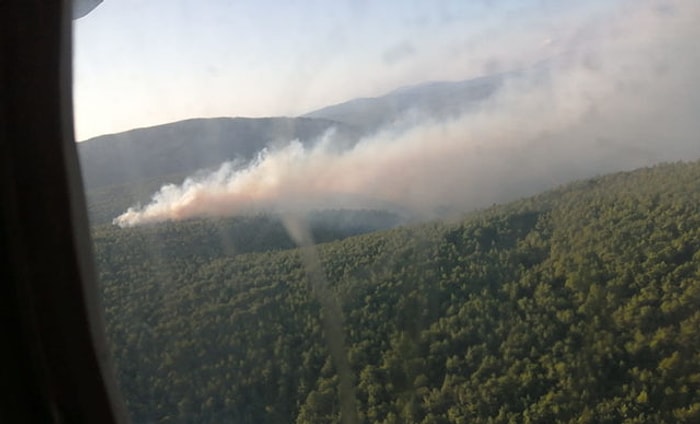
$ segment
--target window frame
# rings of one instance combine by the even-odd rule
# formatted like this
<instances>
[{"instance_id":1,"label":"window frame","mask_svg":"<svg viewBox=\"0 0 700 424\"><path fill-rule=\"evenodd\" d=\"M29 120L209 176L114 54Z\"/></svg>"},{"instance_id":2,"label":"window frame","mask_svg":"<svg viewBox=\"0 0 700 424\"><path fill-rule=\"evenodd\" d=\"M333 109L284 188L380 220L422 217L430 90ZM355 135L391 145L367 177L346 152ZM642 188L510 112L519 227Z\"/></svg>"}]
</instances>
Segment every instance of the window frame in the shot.
<instances>
[{"instance_id":1,"label":"window frame","mask_svg":"<svg viewBox=\"0 0 700 424\"><path fill-rule=\"evenodd\" d=\"M0 288L0 334L6 336L0 354L3 366L1 384L6 394L0 402L0 421L19 422L124 423L128 418L117 386L104 329L85 200L73 132L72 89L72 2L68 0L7 0L0 3L0 200Z\"/></svg>"}]
</instances>

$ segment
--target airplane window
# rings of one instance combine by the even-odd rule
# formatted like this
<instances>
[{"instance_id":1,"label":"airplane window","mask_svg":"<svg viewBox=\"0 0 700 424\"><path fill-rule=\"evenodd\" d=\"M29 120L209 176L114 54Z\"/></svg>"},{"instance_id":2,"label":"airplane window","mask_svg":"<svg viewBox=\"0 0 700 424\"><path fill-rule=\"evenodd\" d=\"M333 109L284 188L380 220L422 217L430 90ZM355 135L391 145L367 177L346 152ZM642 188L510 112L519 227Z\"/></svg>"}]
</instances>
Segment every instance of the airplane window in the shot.
<instances>
[{"instance_id":1,"label":"airplane window","mask_svg":"<svg viewBox=\"0 0 700 424\"><path fill-rule=\"evenodd\" d=\"M279 1L107 1L74 23L74 105L76 133L108 335L120 387L133 422L426 423L577 422L584 423L698 422L700 418L700 131L700 49L700 4L694 0L357 2Z\"/></svg>"}]
</instances>

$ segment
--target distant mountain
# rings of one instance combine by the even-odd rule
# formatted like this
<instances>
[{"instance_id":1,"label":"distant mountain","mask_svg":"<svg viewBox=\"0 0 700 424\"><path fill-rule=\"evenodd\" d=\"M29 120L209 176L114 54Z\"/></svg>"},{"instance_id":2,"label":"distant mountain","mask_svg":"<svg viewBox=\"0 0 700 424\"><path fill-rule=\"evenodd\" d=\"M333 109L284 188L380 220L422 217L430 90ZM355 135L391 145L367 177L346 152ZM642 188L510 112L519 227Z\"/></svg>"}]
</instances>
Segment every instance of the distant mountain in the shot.
<instances>
[{"instance_id":1,"label":"distant mountain","mask_svg":"<svg viewBox=\"0 0 700 424\"><path fill-rule=\"evenodd\" d=\"M225 161L237 159L246 161L251 159L266 146L298 139L304 143L312 142L331 128L336 128L337 143L350 143L358 138L358 131L345 124L335 122L326 119L277 117L273 118L228 118L194 119L182 121L93 138L79 144L78 149L87 190L142 181L174 174L187 175L202 169L216 167Z\"/></svg>"},{"instance_id":2,"label":"distant mountain","mask_svg":"<svg viewBox=\"0 0 700 424\"><path fill-rule=\"evenodd\" d=\"M311 112L301 117L232 118L193 119L92 138L79 144L78 149L87 190L160 178L170 175L187 175L202 169L215 167L228 160L250 160L266 146L298 139L305 143L312 142L330 128L335 127L337 132L335 143L341 148L352 145L362 136L398 119L454 116L473 108L497 91L503 80L503 75L494 75L457 82L432 82L400 88L380 97L355 99Z\"/></svg>"},{"instance_id":3,"label":"distant mountain","mask_svg":"<svg viewBox=\"0 0 700 424\"><path fill-rule=\"evenodd\" d=\"M456 82L431 82L400 88L382 96L370 98L358 98L310 112L302 116L312 118L321 118L341 122L358 127L370 132L399 119L417 119L455 116L471 109L491 96L501 87L505 74L497 74Z\"/></svg>"},{"instance_id":4,"label":"distant mountain","mask_svg":"<svg viewBox=\"0 0 700 424\"><path fill-rule=\"evenodd\" d=\"M312 143L330 129L335 128L334 146L341 149L352 145L363 136L397 120L455 116L471 109L492 96L502 84L505 75L492 75L479 78L454 82L431 82L400 88L380 97L355 99L309 113L301 117L233 118L192 119L92 138L77 145L85 184L88 194L88 205L93 223L109 222L117 213L134 204L148 202L152 194L165 183L179 183L197 171L216 168L223 162L232 160L251 161L264 147L288 142L297 139L306 144Z\"/></svg>"}]
</instances>

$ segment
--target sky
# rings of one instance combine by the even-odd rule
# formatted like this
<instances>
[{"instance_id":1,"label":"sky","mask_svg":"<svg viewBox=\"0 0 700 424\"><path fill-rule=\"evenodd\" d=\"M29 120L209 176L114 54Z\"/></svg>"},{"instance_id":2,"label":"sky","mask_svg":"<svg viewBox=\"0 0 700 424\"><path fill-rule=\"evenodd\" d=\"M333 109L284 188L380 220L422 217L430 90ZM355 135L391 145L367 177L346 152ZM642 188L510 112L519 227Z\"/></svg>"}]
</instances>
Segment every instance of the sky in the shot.
<instances>
[{"instance_id":1,"label":"sky","mask_svg":"<svg viewBox=\"0 0 700 424\"><path fill-rule=\"evenodd\" d=\"M621 0L597 0L582 2L550 0L413 1L403 0L290 1L180 0L106 0L89 15L74 22L74 101L76 140L81 141L100 135L196 117L235 116L294 116L357 97L378 96L399 87L429 81L467 79L491 73L521 68L563 53L573 46L587 42L585 33L576 33L584 22L594 21L627 3Z\"/></svg>"}]
</instances>

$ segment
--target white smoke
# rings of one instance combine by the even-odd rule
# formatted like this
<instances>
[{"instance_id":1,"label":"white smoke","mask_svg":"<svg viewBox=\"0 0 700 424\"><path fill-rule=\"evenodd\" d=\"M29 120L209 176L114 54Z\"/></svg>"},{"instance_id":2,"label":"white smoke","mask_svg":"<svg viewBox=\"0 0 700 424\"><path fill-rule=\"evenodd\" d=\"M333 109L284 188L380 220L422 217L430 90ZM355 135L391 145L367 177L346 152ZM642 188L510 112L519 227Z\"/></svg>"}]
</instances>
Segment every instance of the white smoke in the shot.
<instances>
[{"instance_id":1,"label":"white smoke","mask_svg":"<svg viewBox=\"0 0 700 424\"><path fill-rule=\"evenodd\" d=\"M697 118L700 107L700 91L696 80L700 72L700 51L695 44L700 35L700 1L652 1L627 3L615 14L582 24L567 41L567 51L547 64L514 74L497 94L478 109L457 119L421 122L407 128L405 123L386 128L342 152L332 149L333 134L328 132L320 142L309 149L297 140L284 147L263 152L258 158L242 170L227 162L209 176L188 179L180 186L168 185L161 188L146 207L133 207L115 219L115 224L127 226L205 216L227 216L265 209L299 211L328 206L362 207L388 205L428 216L440 208L459 210L476 208L524 196L574 179L666 161L700 158L700 124Z\"/></svg>"}]
</instances>

